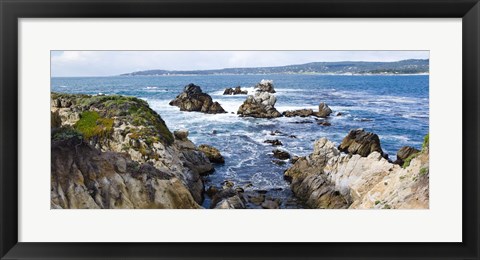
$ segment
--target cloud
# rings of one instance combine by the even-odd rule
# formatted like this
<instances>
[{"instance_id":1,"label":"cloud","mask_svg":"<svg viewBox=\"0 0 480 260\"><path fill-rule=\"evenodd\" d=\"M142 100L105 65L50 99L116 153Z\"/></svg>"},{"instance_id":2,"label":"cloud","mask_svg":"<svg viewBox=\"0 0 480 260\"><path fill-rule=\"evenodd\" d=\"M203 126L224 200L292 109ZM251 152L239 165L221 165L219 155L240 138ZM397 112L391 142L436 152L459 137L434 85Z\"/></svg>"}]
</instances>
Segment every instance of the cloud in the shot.
<instances>
[{"instance_id":1,"label":"cloud","mask_svg":"<svg viewBox=\"0 0 480 260\"><path fill-rule=\"evenodd\" d=\"M405 59L429 58L429 51L51 51L51 75L55 77L62 76L107 76L136 71L154 69L179 70L219 69L229 67L248 67L279 66L321 61L395 61Z\"/></svg>"}]
</instances>

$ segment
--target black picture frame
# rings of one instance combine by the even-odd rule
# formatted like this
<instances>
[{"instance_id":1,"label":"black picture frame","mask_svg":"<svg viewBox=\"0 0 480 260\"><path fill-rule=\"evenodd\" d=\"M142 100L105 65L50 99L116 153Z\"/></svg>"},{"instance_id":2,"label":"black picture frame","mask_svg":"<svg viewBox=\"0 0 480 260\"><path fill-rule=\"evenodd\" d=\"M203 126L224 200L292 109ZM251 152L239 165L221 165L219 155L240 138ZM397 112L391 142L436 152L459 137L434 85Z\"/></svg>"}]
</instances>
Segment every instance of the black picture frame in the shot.
<instances>
[{"instance_id":1,"label":"black picture frame","mask_svg":"<svg viewBox=\"0 0 480 260\"><path fill-rule=\"evenodd\" d=\"M0 207L1 214L0 227L0 259L148 259L307 259L479 259L479 152L479 77L480 5L478 0L290 0L175 0L122 0L118 1L94 0L0 0L1 31L0 96ZM463 148L462 153L463 195L462 206L463 242L459 243L26 243L18 242L18 142L18 18L55 18L59 17L98 17L117 18L140 17L220 17L224 18L243 17L247 18L336 17L400 18L404 17L421 18L462 18L463 41L462 132Z\"/></svg>"}]
</instances>

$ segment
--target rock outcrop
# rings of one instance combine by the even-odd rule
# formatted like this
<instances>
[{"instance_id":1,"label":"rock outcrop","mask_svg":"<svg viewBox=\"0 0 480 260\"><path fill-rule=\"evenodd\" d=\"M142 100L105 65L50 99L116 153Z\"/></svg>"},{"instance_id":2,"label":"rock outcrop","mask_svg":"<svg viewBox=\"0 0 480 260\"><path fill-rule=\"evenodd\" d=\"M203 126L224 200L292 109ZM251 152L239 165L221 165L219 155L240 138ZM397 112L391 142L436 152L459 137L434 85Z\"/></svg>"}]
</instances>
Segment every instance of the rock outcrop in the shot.
<instances>
[{"instance_id":1,"label":"rock outcrop","mask_svg":"<svg viewBox=\"0 0 480 260\"><path fill-rule=\"evenodd\" d=\"M260 87L258 87L254 95L249 95L242 105L238 108L237 114L244 117L267 118L272 118L281 117L282 115L274 106L276 102L276 97L269 93L275 93L273 89L273 84L269 81L264 81L268 83L262 83L263 79L262 82L256 85Z\"/></svg>"},{"instance_id":2,"label":"rock outcrop","mask_svg":"<svg viewBox=\"0 0 480 260\"><path fill-rule=\"evenodd\" d=\"M198 146L198 150L202 151L212 163L225 163L224 157L223 157L218 149L209 145L208 145L203 144Z\"/></svg>"},{"instance_id":3,"label":"rock outcrop","mask_svg":"<svg viewBox=\"0 0 480 260\"><path fill-rule=\"evenodd\" d=\"M51 152L51 209L135 209L188 208L200 208L199 204L195 201L187 187L180 180L170 173L161 171L147 163L139 163L132 160L126 154L111 152L102 152L85 142L81 136L71 136L64 139L57 139L52 142Z\"/></svg>"},{"instance_id":4,"label":"rock outcrop","mask_svg":"<svg viewBox=\"0 0 480 260\"><path fill-rule=\"evenodd\" d=\"M269 139L270 140L265 140L264 143L267 143L272 145L273 146L282 146L283 144L280 140L276 139L271 140Z\"/></svg>"},{"instance_id":5,"label":"rock outcrop","mask_svg":"<svg viewBox=\"0 0 480 260\"><path fill-rule=\"evenodd\" d=\"M257 84L256 84L254 88L258 91L262 92L275 93L277 93L276 92L273 85L273 80L267 80L263 79Z\"/></svg>"},{"instance_id":6,"label":"rock outcrop","mask_svg":"<svg viewBox=\"0 0 480 260\"><path fill-rule=\"evenodd\" d=\"M218 102L213 102L211 96L203 92L200 87L192 83L184 87L184 91L180 94L173 100L169 104L172 106L176 106L180 108L180 111L194 111L211 114L226 113L226 112L221 106Z\"/></svg>"},{"instance_id":7,"label":"rock outcrop","mask_svg":"<svg viewBox=\"0 0 480 260\"><path fill-rule=\"evenodd\" d=\"M149 107L145 101L133 97L76 95L52 93L51 111L59 121L56 125L60 130L52 128L52 141L73 135L78 134L90 145L99 151L106 152L125 153L129 155L131 160L140 164L148 163L160 171L167 173L179 181L179 185L183 185L191 194L195 201L199 204L203 201L203 193L204 187L201 176L210 173L215 169L204 153L198 150L194 144L188 139L188 132L180 131L173 135L159 115Z\"/></svg>"},{"instance_id":8,"label":"rock outcrop","mask_svg":"<svg viewBox=\"0 0 480 260\"><path fill-rule=\"evenodd\" d=\"M337 209L346 208L358 209L369 208L385 209L396 208L421 209L429 207L429 174L428 167L429 159L428 148L423 149L416 157L412 159L408 167L403 168L386 160L378 151L373 151L365 157L358 154L346 154L339 151L334 144L325 138L315 141L313 154L299 158L285 173L285 178L291 181L291 187L296 196L304 201L310 208L333 208Z\"/></svg>"},{"instance_id":9,"label":"rock outcrop","mask_svg":"<svg viewBox=\"0 0 480 260\"><path fill-rule=\"evenodd\" d=\"M248 91L246 90L242 90L240 86L238 86L234 88L226 88L224 91L223 95L244 95L248 94Z\"/></svg>"},{"instance_id":10,"label":"rock outcrop","mask_svg":"<svg viewBox=\"0 0 480 260\"><path fill-rule=\"evenodd\" d=\"M291 155L287 152L279 149L276 149L272 151L274 157L278 159L283 160L290 159Z\"/></svg>"},{"instance_id":11,"label":"rock outcrop","mask_svg":"<svg viewBox=\"0 0 480 260\"><path fill-rule=\"evenodd\" d=\"M413 147L409 146L404 146L399 149L396 156L398 156L397 157L394 163L402 166L407 159L421 151Z\"/></svg>"},{"instance_id":12,"label":"rock outcrop","mask_svg":"<svg viewBox=\"0 0 480 260\"><path fill-rule=\"evenodd\" d=\"M210 208L219 209L246 209L246 201L244 197L244 192L243 188L235 187L234 183L230 181L224 181L222 189L215 187L210 187L208 191L212 199L211 203Z\"/></svg>"},{"instance_id":13,"label":"rock outcrop","mask_svg":"<svg viewBox=\"0 0 480 260\"><path fill-rule=\"evenodd\" d=\"M314 113L313 109L301 109L289 111L285 111L281 114L286 117L307 117L312 116L324 118L328 117L332 112L330 108L327 104L323 102L319 104L319 111Z\"/></svg>"},{"instance_id":14,"label":"rock outcrop","mask_svg":"<svg viewBox=\"0 0 480 260\"><path fill-rule=\"evenodd\" d=\"M300 109L298 110L288 111L282 112L283 116L288 117L296 117L296 116L300 117L304 117L313 116L314 115L314 111L311 109Z\"/></svg>"},{"instance_id":15,"label":"rock outcrop","mask_svg":"<svg viewBox=\"0 0 480 260\"><path fill-rule=\"evenodd\" d=\"M368 156L371 153L375 151L380 153L383 157L384 154L381 148L380 141L378 135L370 132L367 132L362 129L354 129L356 130L351 130L348 134L342 141L338 148L340 151L352 154L358 154L364 157Z\"/></svg>"},{"instance_id":16,"label":"rock outcrop","mask_svg":"<svg viewBox=\"0 0 480 260\"><path fill-rule=\"evenodd\" d=\"M319 104L319 110L315 115L319 117L323 117L324 118L329 116L332 112L331 108L325 103L323 102Z\"/></svg>"}]
</instances>

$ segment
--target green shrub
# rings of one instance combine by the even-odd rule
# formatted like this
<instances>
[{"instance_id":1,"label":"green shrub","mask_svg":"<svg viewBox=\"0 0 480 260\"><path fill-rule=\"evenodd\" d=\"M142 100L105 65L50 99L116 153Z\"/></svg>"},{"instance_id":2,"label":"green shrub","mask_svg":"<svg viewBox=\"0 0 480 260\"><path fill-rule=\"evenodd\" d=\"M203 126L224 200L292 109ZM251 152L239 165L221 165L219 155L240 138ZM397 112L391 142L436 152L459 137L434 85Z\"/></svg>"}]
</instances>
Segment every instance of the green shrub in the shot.
<instances>
[{"instance_id":1,"label":"green shrub","mask_svg":"<svg viewBox=\"0 0 480 260\"><path fill-rule=\"evenodd\" d=\"M419 174L419 176L422 176L427 174L428 172L428 168L426 167L422 168L421 167Z\"/></svg>"},{"instance_id":2,"label":"green shrub","mask_svg":"<svg viewBox=\"0 0 480 260\"><path fill-rule=\"evenodd\" d=\"M407 168L410 164L411 160L415 158L418 154L419 153L415 153L411 155L405 159L403 164L402 166L403 168Z\"/></svg>"},{"instance_id":3,"label":"green shrub","mask_svg":"<svg viewBox=\"0 0 480 260\"><path fill-rule=\"evenodd\" d=\"M81 133L82 133L85 139L89 140L93 138L107 138L112 133L114 120L110 118L103 118L95 111L85 111L80 115L80 119L75 125L75 129Z\"/></svg>"},{"instance_id":4,"label":"green shrub","mask_svg":"<svg viewBox=\"0 0 480 260\"><path fill-rule=\"evenodd\" d=\"M424 137L424 141L422 145L422 150L424 150L429 147L429 133Z\"/></svg>"}]
</instances>

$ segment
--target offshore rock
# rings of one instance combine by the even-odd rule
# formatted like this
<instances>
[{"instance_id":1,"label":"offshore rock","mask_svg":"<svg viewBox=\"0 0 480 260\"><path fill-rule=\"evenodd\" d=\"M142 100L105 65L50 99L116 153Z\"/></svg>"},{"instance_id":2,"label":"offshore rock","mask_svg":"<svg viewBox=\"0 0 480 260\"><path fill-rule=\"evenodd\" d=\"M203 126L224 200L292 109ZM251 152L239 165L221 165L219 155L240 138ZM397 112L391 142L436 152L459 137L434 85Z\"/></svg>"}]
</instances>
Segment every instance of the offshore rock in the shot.
<instances>
[{"instance_id":1,"label":"offshore rock","mask_svg":"<svg viewBox=\"0 0 480 260\"><path fill-rule=\"evenodd\" d=\"M248 91L246 90L242 90L240 86L238 86L234 88L226 88L224 91L223 95L240 95L240 94L244 95L248 94Z\"/></svg>"},{"instance_id":2,"label":"offshore rock","mask_svg":"<svg viewBox=\"0 0 480 260\"><path fill-rule=\"evenodd\" d=\"M262 84L262 82L256 85L264 86L258 88L254 95L249 95L242 105L241 105L236 113L243 117L268 118L273 118L280 117L283 115L274 108L276 101L276 97L269 93L274 93L273 87L269 81L266 83ZM268 87L265 86L272 86Z\"/></svg>"},{"instance_id":3,"label":"offshore rock","mask_svg":"<svg viewBox=\"0 0 480 260\"><path fill-rule=\"evenodd\" d=\"M180 94L173 100L169 104L172 106L176 106L180 108L180 111L194 111L211 114L222 113L227 113L221 106L218 102L213 102L211 96L205 93L203 93L200 87L191 83L184 87L184 91Z\"/></svg>"},{"instance_id":4,"label":"offshore rock","mask_svg":"<svg viewBox=\"0 0 480 260\"><path fill-rule=\"evenodd\" d=\"M319 105L319 111L315 113L316 116L324 118L329 116L332 112L331 108L326 104L326 103L322 102Z\"/></svg>"}]
</instances>

